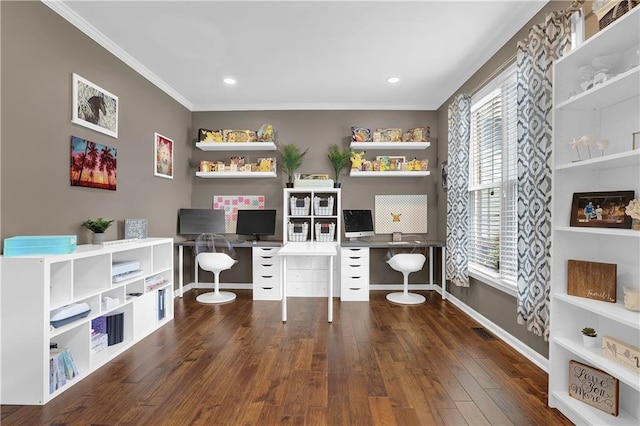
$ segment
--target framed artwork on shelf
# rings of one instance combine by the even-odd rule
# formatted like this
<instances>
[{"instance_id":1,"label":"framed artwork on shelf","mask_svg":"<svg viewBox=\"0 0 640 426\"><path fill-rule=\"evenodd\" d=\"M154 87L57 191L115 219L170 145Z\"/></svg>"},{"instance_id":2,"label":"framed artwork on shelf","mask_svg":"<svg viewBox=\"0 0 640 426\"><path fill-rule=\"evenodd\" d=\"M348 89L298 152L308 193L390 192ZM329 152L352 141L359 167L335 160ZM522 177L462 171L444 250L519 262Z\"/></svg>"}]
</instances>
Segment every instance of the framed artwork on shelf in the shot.
<instances>
[{"instance_id":1,"label":"framed artwork on shelf","mask_svg":"<svg viewBox=\"0 0 640 426\"><path fill-rule=\"evenodd\" d=\"M147 238L147 219L124 219L124 239L131 239L135 238L142 239Z\"/></svg>"},{"instance_id":2,"label":"framed artwork on shelf","mask_svg":"<svg viewBox=\"0 0 640 426\"><path fill-rule=\"evenodd\" d=\"M569 395L574 398L614 416L618 416L619 408L619 383L618 379L599 369L586 365L574 360L569 360Z\"/></svg>"},{"instance_id":3,"label":"framed artwork on shelf","mask_svg":"<svg viewBox=\"0 0 640 426\"><path fill-rule=\"evenodd\" d=\"M625 208L634 197L634 191L611 191L609 192L596 192L574 193L573 196L570 221L570 226L577 227L587 227L618 228L631 229L632 217L625 215Z\"/></svg>"},{"instance_id":4,"label":"framed artwork on shelf","mask_svg":"<svg viewBox=\"0 0 640 426\"><path fill-rule=\"evenodd\" d=\"M117 139L118 135L118 97L85 79L77 74L73 73L72 84L72 117L71 122L111 136Z\"/></svg>"},{"instance_id":5,"label":"framed artwork on shelf","mask_svg":"<svg viewBox=\"0 0 640 426\"><path fill-rule=\"evenodd\" d=\"M171 179L173 179L173 164L174 142L170 139L155 132L154 141L154 175L160 177Z\"/></svg>"},{"instance_id":6,"label":"framed artwork on shelf","mask_svg":"<svg viewBox=\"0 0 640 426\"><path fill-rule=\"evenodd\" d=\"M71 140L70 165L70 182L71 186L80 186L111 190L116 190L117 182L117 149L113 148L73 136L72 135Z\"/></svg>"}]
</instances>

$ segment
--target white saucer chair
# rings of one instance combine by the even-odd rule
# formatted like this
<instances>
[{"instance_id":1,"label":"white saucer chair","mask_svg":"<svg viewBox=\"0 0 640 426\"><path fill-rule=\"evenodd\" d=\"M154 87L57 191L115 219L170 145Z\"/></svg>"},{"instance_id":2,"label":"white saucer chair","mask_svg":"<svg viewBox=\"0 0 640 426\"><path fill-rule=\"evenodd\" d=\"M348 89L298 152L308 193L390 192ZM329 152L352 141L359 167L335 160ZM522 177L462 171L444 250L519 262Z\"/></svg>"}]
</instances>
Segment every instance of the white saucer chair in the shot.
<instances>
[{"instance_id":1,"label":"white saucer chair","mask_svg":"<svg viewBox=\"0 0 640 426\"><path fill-rule=\"evenodd\" d=\"M399 253L395 254L392 254L387 262L393 269L402 273L404 278L403 287L403 292L396 292L387 294L386 298L391 302L399 304L419 304L425 302L426 298L420 294L408 292L408 277L410 273L421 271L426 260L425 254L417 253Z\"/></svg>"},{"instance_id":2,"label":"white saucer chair","mask_svg":"<svg viewBox=\"0 0 640 426\"><path fill-rule=\"evenodd\" d=\"M196 300L201 303L214 304L226 303L235 300L237 294L219 290L219 276L222 271L227 270L237 263L235 256L235 252L230 242L224 236L217 234L201 234L196 240L196 265L202 269L214 273L214 291L201 294L196 297Z\"/></svg>"}]
</instances>

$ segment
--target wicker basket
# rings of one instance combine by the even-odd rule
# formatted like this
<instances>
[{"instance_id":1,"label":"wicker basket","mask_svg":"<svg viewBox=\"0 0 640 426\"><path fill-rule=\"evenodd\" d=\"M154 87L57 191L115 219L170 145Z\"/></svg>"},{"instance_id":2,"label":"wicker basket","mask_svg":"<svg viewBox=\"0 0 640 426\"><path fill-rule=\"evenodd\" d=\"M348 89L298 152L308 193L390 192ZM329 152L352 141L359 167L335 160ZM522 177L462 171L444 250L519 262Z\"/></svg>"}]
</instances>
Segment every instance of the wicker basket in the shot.
<instances>
[{"instance_id":1,"label":"wicker basket","mask_svg":"<svg viewBox=\"0 0 640 426\"><path fill-rule=\"evenodd\" d=\"M334 241L336 223L315 223L315 237L316 241L321 242L330 242Z\"/></svg>"},{"instance_id":2,"label":"wicker basket","mask_svg":"<svg viewBox=\"0 0 640 426\"><path fill-rule=\"evenodd\" d=\"M310 198L309 196L302 198L298 198L294 196L290 196L290 205L291 215L296 216L308 216L310 213Z\"/></svg>"},{"instance_id":3,"label":"wicker basket","mask_svg":"<svg viewBox=\"0 0 640 426\"><path fill-rule=\"evenodd\" d=\"M313 202L315 215L320 216L330 216L333 214L334 198L332 195L327 198L322 198L318 196L314 196Z\"/></svg>"},{"instance_id":4,"label":"wicker basket","mask_svg":"<svg viewBox=\"0 0 640 426\"><path fill-rule=\"evenodd\" d=\"M598 18L599 28L601 30L625 14L630 10L640 4L640 0L624 0L622 1L610 1L601 8L594 12Z\"/></svg>"},{"instance_id":5,"label":"wicker basket","mask_svg":"<svg viewBox=\"0 0 640 426\"><path fill-rule=\"evenodd\" d=\"M289 241L294 242L303 242L307 241L308 232L309 228L309 222L296 223L288 222L288 237Z\"/></svg>"}]
</instances>

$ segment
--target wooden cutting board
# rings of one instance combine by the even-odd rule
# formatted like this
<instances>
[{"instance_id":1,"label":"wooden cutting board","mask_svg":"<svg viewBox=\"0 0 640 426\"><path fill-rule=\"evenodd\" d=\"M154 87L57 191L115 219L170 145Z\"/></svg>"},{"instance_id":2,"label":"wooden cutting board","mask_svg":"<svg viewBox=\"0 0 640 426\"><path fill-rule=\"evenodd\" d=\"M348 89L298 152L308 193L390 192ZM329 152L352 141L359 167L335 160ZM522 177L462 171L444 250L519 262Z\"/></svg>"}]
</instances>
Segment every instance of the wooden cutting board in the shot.
<instances>
[{"instance_id":1,"label":"wooden cutting board","mask_svg":"<svg viewBox=\"0 0 640 426\"><path fill-rule=\"evenodd\" d=\"M576 296L614 303L616 302L617 270L617 264L612 264L568 259L568 271L567 294Z\"/></svg>"}]
</instances>

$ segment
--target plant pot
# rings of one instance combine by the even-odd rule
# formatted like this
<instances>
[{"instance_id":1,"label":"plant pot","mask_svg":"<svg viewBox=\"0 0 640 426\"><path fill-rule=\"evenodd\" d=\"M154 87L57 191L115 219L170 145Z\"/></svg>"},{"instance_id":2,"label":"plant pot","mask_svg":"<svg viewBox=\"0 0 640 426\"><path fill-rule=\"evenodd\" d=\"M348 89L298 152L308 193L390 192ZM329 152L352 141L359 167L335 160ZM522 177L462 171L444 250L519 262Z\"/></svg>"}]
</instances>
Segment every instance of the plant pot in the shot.
<instances>
[{"instance_id":1,"label":"plant pot","mask_svg":"<svg viewBox=\"0 0 640 426\"><path fill-rule=\"evenodd\" d=\"M106 234L104 233L93 233L92 236L92 244L95 245L99 245L106 241Z\"/></svg>"},{"instance_id":2,"label":"plant pot","mask_svg":"<svg viewBox=\"0 0 640 426\"><path fill-rule=\"evenodd\" d=\"M293 188L294 186L293 182L287 182L286 184L286 188Z\"/></svg>"},{"instance_id":3,"label":"plant pot","mask_svg":"<svg viewBox=\"0 0 640 426\"><path fill-rule=\"evenodd\" d=\"M598 340L597 336L595 337L594 337L583 335L583 342L584 346L594 348L598 346Z\"/></svg>"},{"instance_id":4,"label":"plant pot","mask_svg":"<svg viewBox=\"0 0 640 426\"><path fill-rule=\"evenodd\" d=\"M341 183L339 182L334 182L334 183L333 187L336 188L341 188Z\"/></svg>"}]
</instances>

